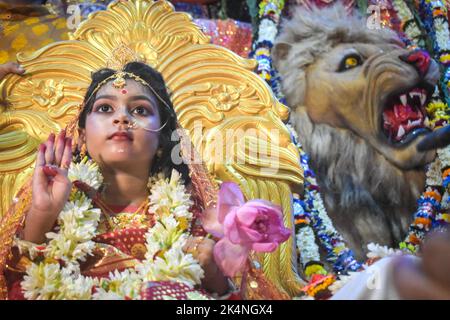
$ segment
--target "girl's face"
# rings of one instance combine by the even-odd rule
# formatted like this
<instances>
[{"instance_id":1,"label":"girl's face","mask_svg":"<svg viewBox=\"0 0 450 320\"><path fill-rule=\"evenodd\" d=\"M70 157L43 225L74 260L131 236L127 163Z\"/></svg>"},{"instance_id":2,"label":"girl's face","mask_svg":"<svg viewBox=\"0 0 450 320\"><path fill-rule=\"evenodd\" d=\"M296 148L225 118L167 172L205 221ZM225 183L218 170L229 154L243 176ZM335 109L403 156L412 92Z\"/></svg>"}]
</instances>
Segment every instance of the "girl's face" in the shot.
<instances>
[{"instance_id":1,"label":"girl's face","mask_svg":"<svg viewBox=\"0 0 450 320\"><path fill-rule=\"evenodd\" d=\"M149 170L159 144L159 132L144 131L143 127L153 130L158 130L161 126L160 115L158 109L157 99L147 87L133 80L127 79L124 89L115 89L110 81L98 90L92 110L87 116L85 129L80 129L80 138L85 141L88 153L101 166L126 169L137 168L141 165ZM132 123L138 123L134 128L128 128Z\"/></svg>"}]
</instances>

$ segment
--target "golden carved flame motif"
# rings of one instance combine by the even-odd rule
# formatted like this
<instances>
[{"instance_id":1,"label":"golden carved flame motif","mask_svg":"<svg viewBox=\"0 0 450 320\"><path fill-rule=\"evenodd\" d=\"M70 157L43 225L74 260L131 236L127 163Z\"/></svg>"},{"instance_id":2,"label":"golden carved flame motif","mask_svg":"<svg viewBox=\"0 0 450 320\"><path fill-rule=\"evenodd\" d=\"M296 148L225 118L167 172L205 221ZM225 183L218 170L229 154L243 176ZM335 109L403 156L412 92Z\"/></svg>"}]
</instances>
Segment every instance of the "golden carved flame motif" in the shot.
<instances>
[{"instance_id":1,"label":"golden carved flame motif","mask_svg":"<svg viewBox=\"0 0 450 320\"><path fill-rule=\"evenodd\" d=\"M3 214L20 187L31 174L37 146L52 131L57 131L66 126L77 114L85 92L90 82L90 73L108 65L114 49L124 44L138 54L138 58L152 66L162 73L168 86L181 126L186 129L210 173L219 181L233 180L239 184L248 199L263 198L281 205L284 212L284 224L293 230L291 187L302 185L303 173L299 165L298 151L291 142L288 132L282 121L287 119L289 109L276 100L265 82L254 73L255 61L244 59L224 48L209 44L209 40L192 21L189 14L174 12L171 3L136 0L110 4L107 11L96 12L71 35L69 40L50 44L29 55L18 55L18 60L28 72L23 76L10 75L0 82L1 97L0 134L0 170L1 206ZM260 256L265 275L281 289L292 295L297 293L303 285L296 272L294 244L293 236L275 252ZM225 143L221 144L218 137L225 137ZM203 129L195 131L199 123ZM0 228L4 227L7 222L3 221Z\"/></svg>"}]
</instances>

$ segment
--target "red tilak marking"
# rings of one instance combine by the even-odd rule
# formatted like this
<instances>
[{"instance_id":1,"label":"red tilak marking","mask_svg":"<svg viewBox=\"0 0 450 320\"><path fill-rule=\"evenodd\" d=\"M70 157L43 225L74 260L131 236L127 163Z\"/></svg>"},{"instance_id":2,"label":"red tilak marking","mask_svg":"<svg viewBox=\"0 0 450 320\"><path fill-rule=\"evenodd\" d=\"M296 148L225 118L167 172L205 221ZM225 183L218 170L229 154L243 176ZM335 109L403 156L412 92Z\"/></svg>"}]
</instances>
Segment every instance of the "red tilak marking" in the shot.
<instances>
[{"instance_id":1,"label":"red tilak marking","mask_svg":"<svg viewBox=\"0 0 450 320\"><path fill-rule=\"evenodd\" d=\"M120 92L123 94L127 94L128 91L125 89L124 89Z\"/></svg>"}]
</instances>

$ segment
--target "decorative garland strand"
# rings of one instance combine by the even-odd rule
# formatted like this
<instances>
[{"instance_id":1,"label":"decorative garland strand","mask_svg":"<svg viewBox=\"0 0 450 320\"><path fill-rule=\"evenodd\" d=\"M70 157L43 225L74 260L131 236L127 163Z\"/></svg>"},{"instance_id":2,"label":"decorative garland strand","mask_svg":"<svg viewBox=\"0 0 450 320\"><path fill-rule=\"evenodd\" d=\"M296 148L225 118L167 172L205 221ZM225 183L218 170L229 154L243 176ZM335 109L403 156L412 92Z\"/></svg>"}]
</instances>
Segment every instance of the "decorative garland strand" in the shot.
<instances>
[{"instance_id":1,"label":"decorative garland strand","mask_svg":"<svg viewBox=\"0 0 450 320\"><path fill-rule=\"evenodd\" d=\"M407 5L404 0L393 0L392 3L393 7L399 18L402 22L401 24L401 28L411 42L407 44L409 48L420 47L424 47L424 41L422 37L422 33L415 20L413 14L410 9Z\"/></svg>"},{"instance_id":2,"label":"decorative garland strand","mask_svg":"<svg viewBox=\"0 0 450 320\"><path fill-rule=\"evenodd\" d=\"M285 4L285 0L262 0L259 4L259 17L258 36L253 45L253 52L249 55L257 60L258 64L256 73L269 84L278 100L285 104L286 102L283 94L281 90L280 77L272 65L272 59L270 53L276 36L278 31L278 26L280 22L281 13Z\"/></svg>"},{"instance_id":3,"label":"decorative garland strand","mask_svg":"<svg viewBox=\"0 0 450 320\"><path fill-rule=\"evenodd\" d=\"M449 103L449 80L447 76L450 64L450 38L448 20L447 9L441 0L420 0L418 6L421 20L423 21L422 26L424 30L428 34L428 38L431 43L426 48L432 55L435 60L438 61L441 67L441 79L439 85L442 95L447 104Z\"/></svg>"}]
</instances>

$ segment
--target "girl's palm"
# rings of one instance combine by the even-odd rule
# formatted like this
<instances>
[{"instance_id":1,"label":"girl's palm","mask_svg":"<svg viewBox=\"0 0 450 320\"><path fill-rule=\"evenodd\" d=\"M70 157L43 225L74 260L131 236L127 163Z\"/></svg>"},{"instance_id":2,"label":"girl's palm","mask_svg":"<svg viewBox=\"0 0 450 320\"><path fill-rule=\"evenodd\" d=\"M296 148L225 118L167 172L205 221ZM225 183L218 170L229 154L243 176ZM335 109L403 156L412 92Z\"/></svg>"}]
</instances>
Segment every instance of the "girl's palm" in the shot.
<instances>
[{"instance_id":1,"label":"girl's palm","mask_svg":"<svg viewBox=\"0 0 450 320\"><path fill-rule=\"evenodd\" d=\"M71 183L68 178L68 169L70 165L72 157L72 145L71 138L66 138L64 129L58 136L55 142L55 134L50 135L46 143L40 145L36 162L32 185L33 192L32 201L32 208L33 212L45 215L56 216L62 209L70 194L71 187Z\"/></svg>"}]
</instances>

